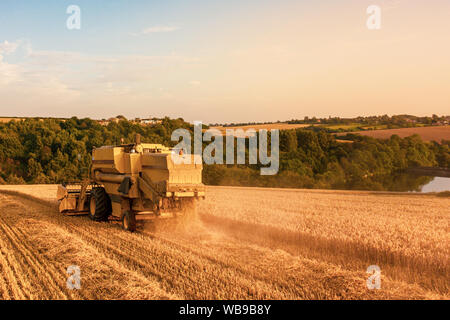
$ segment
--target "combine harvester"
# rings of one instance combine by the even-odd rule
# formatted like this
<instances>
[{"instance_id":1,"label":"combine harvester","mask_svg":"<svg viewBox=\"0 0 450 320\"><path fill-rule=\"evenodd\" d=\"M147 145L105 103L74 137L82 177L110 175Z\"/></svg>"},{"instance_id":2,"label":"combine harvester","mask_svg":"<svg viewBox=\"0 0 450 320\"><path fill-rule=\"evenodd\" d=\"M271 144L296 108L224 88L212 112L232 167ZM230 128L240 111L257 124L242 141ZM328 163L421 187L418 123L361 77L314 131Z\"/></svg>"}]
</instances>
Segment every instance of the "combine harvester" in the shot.
<instances>
[{"instance_id":1,"label":"combine harvester","mask_svg":"<svg viewBox=\"0 0 450 320\"><path fill-rule=\"evenodd\" d=\"M140 135L137 135L135 144L115 146L106 146L94 149L92 156L92 165L90 171L90 178L80 183L66 183L58 187L57 196L59 202L59 211L67 215L77 215L88 214L93 221L107 221L111 215L121 220L124 229L132 232L136 230L136 221L161 217L175 217L194 207L197 199L205 197L205 188L202 182L202 164L196 164L192 155L182 155L182 157L191 157L191 164L175 164L172 158L172 150L160 144L144 144L140 142Z\"/></svg>"}]
</instances>

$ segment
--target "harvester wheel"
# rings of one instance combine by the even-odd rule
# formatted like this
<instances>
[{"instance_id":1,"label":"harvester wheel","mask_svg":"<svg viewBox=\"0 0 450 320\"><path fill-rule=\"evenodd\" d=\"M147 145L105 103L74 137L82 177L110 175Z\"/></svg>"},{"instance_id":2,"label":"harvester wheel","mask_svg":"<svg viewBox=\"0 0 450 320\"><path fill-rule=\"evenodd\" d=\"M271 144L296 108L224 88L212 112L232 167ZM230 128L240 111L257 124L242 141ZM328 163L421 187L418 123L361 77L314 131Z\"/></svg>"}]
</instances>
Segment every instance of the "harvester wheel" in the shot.
<instances>
[{"instance_id":1,"label":"harvester wheel","mask_svg":"<svg viewBox=\"0 0 450 320\"><path fill-rule=\"evenodd\" d=\"M122 220L122 225L125 230L132 232L136 231L136 218L135 213L134 213L130 211L126 211L123 215Z\"/></svg>"},{"instance_id":2,"label":"harvester wheel","mask_svg":"<svg viewBox=\"0 0 450 320\"><path fill-rule=\"evenodd\" d=\"M91 193L89 209L89 214L91 219L95 221L106 221L111 213L112 211L110 198L103 187L96 187L92 189Z\"/></svg>"}]
</instances>

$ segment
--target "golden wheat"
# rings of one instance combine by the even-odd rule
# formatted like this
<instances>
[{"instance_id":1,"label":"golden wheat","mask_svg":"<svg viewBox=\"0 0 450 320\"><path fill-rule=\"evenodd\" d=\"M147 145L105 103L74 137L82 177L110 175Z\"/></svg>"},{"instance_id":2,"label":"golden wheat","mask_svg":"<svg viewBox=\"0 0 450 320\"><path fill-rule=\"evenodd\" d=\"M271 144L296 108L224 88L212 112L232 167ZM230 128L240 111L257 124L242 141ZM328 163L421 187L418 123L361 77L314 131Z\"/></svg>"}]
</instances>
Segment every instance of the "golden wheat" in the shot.
<instances>
[{"instance_id":1,"label":"golden wheat","mask_svg":"<svg viewBox=\"0 0 450 320\"><path fill-rule=\"evenodd\" d=\"M179 299L412 299L448 299L448 268L447 263L448 243L449 199L428 196L407 196L353 192L339 192L242 188L208 188L207 200L200 202L197 215L181 224L169 220L145 224L134 234L123 231L117 222L95 223L84 217L64 217L56 212L55 186L1 186L10 194L0 194L0 297L6 299ZM382 290L367 290L365 269L371 264L379 264L382 271ZM66 289L67 269L68 265L79 265L82 273L82 290Z\"/></svg>"}]
</instances>

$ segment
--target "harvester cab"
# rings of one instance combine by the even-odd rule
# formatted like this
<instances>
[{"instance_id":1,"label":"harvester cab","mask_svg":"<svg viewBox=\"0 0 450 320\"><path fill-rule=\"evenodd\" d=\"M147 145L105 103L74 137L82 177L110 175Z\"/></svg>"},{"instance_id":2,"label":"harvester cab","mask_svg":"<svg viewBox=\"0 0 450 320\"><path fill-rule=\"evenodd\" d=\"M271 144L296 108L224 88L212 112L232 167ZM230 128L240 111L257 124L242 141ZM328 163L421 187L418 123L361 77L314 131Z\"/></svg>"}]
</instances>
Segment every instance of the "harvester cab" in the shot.
<instances>
[{"instance_id":1,"label":"harvester cab","mask_svg":"<svg viewBox=\"0 0 450 320\"><path fill-rule=\"evenodd\" d=\"M205 188L202 182L202 164L195 161L192 155L182 155L192 157L192 161L179 164L174 162L172 156L173 150L160 144L150 144L142 143L138 134L135 143L116 146L106 146L94 149L92 155L92 164L90 170L90 178L80 183L67 183L59 186L57 194L59 202L59 211L67 215L73 215L88 214L94 221L106 221L111 216L122 221L123 228L133 232L136 228L137 220L164 217L172 217L184 214L188 210L192 210L197 199L205 197Z\"/></svg>"}]
</instances>

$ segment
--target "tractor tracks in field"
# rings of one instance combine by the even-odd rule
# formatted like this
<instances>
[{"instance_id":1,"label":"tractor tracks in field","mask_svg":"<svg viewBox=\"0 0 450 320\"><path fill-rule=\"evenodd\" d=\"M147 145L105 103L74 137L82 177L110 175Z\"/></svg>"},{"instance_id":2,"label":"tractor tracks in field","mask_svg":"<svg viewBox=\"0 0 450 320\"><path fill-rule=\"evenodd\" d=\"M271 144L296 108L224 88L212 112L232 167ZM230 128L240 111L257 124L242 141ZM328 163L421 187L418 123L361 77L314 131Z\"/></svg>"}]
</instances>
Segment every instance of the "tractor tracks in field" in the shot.
<instances>
[{"instance_id":1,"label":"tractor tracks in field","mask_svg":"<svg viewBox=\"0 0 450 320\"><path fill-rule=\"evenodd\" d=\"M0 209L0 270L2 271L0 279L0 295L7 299L96 299L130 297L134 294L151 299L167 299L176 297L167 294L160 289L158 284L150 281L146 278L137 276L123 265L118 265L116 260L108 260L105 255L99 255L95 247L86 246L82 240L93 239L76 224L82 224L88 221L70 221L70 218L60 216L41 203L36 203L18 196L9 196L5 198L0 195L3 205ZM79 262L82 273L82 286L87 290L69 290L65 284L69 276L66 269L74 260ZM18 199L10 204L6 203L10 199ZM95 230L89 228L88 232L95 234ZM45 255L51 250L49 257ZM56 249L52 248L52 243Z\"/></svg>"},{"instance_id":2,"label":"tractor tracks in field","mask_svg":"<svg viewBox=\"0 0 450 320\"><path fill-rule=\"evenodd\" d=\"M60 300L85 298L79 292L67 290L65 282L60 280L64 278L65 270L57 267L36 250L29 242L26 235L18 228L11 227L4 217L0 217L0 264L3 271L2 291L6 293L10 298L19 299L56 299ZM7 201L5 204L11 208L15 207L13 203Z\"/></svg>"},{"instance_id":3,"label":"tractor tracks in field","mask_svg":"<svg viewBox=\"0 0 450 320\"><path fill-rule=\"evenodd\" d=\"M251 298L258 299L319 298L307 284L300 284L293 274L283 272L284 265L277 266L275 260L270 273L257 266L243 263L241 254L244 253L239 246L233 247L233 252L227 252L226 245L207 247L199 246L196 241L187 237L181 237L171 238L169 234L143 232L132 234L122 230L115 224L99 223L94 223L83 218L73 217L61 217L55 212L49 212L48 207L43 212L42 218L46 219L92 246L104 256L119 263L145 277L160 283L164 290L189 299L206 299L210 298L239 299ZM241 245L244 249L251 250L254 255L261 254L255 249L249 249L245 245ZM43 203L35 203L31 200L25 199L30 205L39 206ZM225 244L230 239L224 239ZM280 270L274 275L274 271Z\"/></svg>"},{"instance_id":4,"label":"tractor tracks in field","mask_svg":"<svg viewBox=\"0 0 450 320\"><path fill-rule=\"evenodd\" d=\"M6 251L8 247L6 242L4 241L3 237L0 237L0 265L1 271L0 278L2 291L2 295L4 299L25 299L30 297L30 296L26 289L26 283L24 286L24 282L22 278L23 271L20 267L20 265L14 255Z\"/></svg>"},{"instance_id":5,"label":"tractor tracks in field","mask_svg":"<svg viewBox=\"0 0 450 320\"><path fill-rule=\"evenodd\" d=\"M119 229L118 225L103 223L95 223L86 219L75 217L60 217L57 212L48 212L48 207L43 210L42 218L48 220L69 233L76 236L93 247L104 256L112 260L117 261L128 268L144 276L160 283L164 289L175 294L190 299L203 299L215 297L228 298L285 298L287 293L277 289L278 283L270 283L263 277L255 277L251 271L230 265L213 257L203 254L198 250L193 250L176 242L147 234L131 234ZM42 205L19 196L22 202L37 206ZM26 261L37 269L36 263L30 259ZM259 289L255 289L254 284L255 280L260 282ZM280 287L288 286L288 282L280 284ZM31 256L27 250L23 256ZM296 297L301 293L297 292Z\"/></svg>"},{"instance_id":6,"label":"tractor tracks in field","mask_svg":"<svg viewBox=\"0 0 450 320\"><path fill-rule=\"evenodd\" d=\"M265 277L256 275L253 270L217 258L218 251L207 254L200 249L195 250L188 246L157 235L141 234L130 234L117 228L113 228L114 234L110 228L103 225L84 226L80 227L70 224L69 228L70 232L76 233L107 257L125 264L145 276L160 282L165 290L181 295L188 299L205 299L222 295L226 292L222 298L230 299L249 298L261 299L268 298L287 298L287 290L280 290L276 287L288 288L297 293L290 298L301 297L307 297L295 283L275 279L269 275ZM261 286L260 290L255 290L253 281L259 281Z\"/></svg>"},{"instance_id":7,"label":"tractor tracks in field","mask_svg":"<svg viewBox=\"0 0 450 320\"><path fill-rule=\"evenodd\" d=\"M0 230L7 239L7 240L12 247L16 255L20 256L19 262L21 259L23 263L19 263L22 270L28 269L24 274L31 276L28 280L26 284L22 286L23 288L36 287L46 288L45 293L51 293L43 298L65 300L69 298L80 298L82 297L72 294L68 294L67 291L62 285L57 276L63 274L63 273L47 261L28 244L26 240L26 236L16 229L16 231L7 224L4 219L0 218ZM32 299L42 298L41 292L38 296L30 292L28 297ZM37 279L39 283L35 283Z\"/></svg>"}]
</instances>

